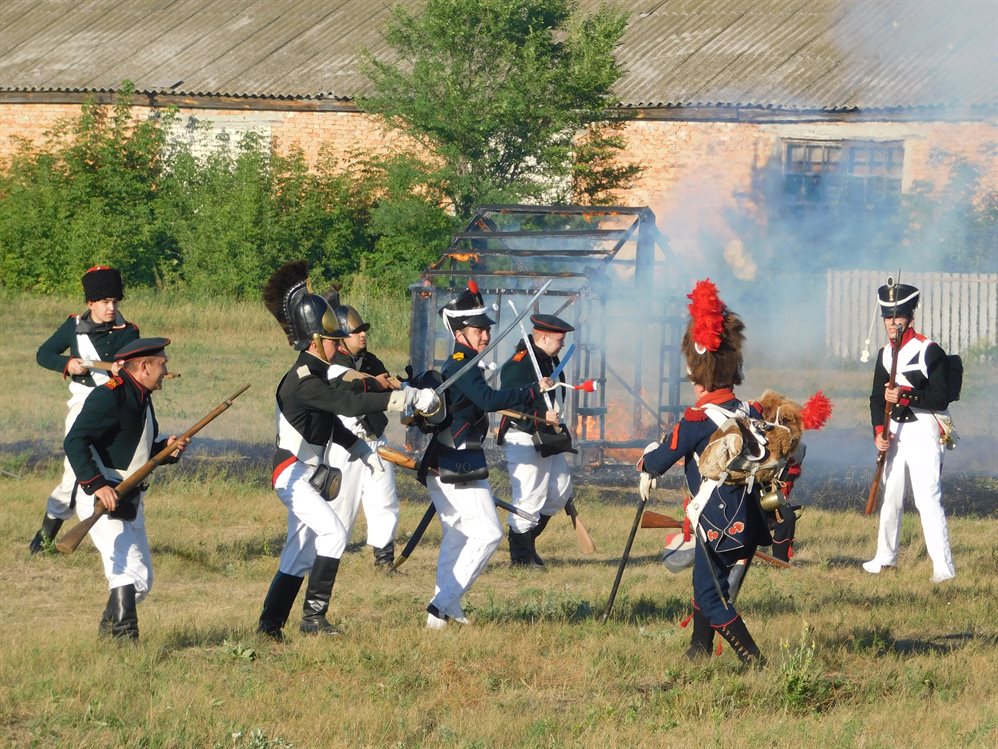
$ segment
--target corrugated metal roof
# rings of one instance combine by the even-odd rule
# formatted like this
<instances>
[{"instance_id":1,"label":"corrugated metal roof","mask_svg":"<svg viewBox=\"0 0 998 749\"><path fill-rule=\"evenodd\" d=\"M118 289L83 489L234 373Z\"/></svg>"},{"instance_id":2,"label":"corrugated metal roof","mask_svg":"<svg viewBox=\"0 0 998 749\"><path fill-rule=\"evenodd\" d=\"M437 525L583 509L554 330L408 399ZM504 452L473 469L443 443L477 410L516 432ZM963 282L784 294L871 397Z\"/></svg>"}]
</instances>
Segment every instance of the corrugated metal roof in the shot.
<instances>
[{"instance_id":1,"label":"corrugated metal roof","mask_svg":"<svg viewBox=\"0 0 998 749\"><path fill-rule=\"evenodd\" d=\"M734 106L792 110L835 110L998 105L998 2L987 0L623 0L617 3L632 15L617 57L625 71L616 92L626 107ZM84 92L116 90L126 78L142 93L309 99L320 98L351 99L368 91L369 83L358 68L361 50L380 55L389 53L382 36L394 0L3 0L0 4L0 92ZM583 0L582 7L594 8L599 0Z\"/></svg>"}]
</instances>

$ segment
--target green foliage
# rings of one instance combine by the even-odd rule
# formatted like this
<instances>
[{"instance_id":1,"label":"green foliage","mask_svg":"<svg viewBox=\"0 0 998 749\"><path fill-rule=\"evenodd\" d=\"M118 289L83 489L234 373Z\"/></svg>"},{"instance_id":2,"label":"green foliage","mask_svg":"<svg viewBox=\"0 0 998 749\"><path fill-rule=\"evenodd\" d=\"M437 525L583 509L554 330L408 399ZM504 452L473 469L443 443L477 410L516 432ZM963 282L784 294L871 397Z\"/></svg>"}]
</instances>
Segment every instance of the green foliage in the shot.
<instances>
[{"instance_id":1,"label":"green foliage","mask_svg":"<svg viewBox=\"0 0 998 749\"><path fill-rule=\"evenodd\" d=\"M820 662L815 657L816 644L811 635L810 627L805 623L798 646L792 649L788 641L780 642L782 661L780 669L781 700L784 707L791 712L802 714L827 708L834 696L834 683L825 676Z\"/></svg>"},{"instance_id":2,"label":"green foliage","mask_svg":"<svg viewBox=\"0 0 998 749\"><path fill-rule=\"evenodd\" d=\"M586 186L582 195L598 200L635 172L610 166L610 157L622 144L611 136L601 137L610 110L617 103L611 89L621 74L613 54L626 25L626 14L604 6L586 16L569 0L531 0L519 4L498 0L430 0L420 12L397 5L385 36L398 61L389 62L366 55L365 71L374 83L374 93L361 101L361 105L412 136L430 157L424 182L437 188L460 218L468 217L475 206L491 202L525 200L559 201L568 198L572 187ZM584 179L574 183L577 139L585 134L597 147L581 148Z\"/></svg>"}]
</instances>

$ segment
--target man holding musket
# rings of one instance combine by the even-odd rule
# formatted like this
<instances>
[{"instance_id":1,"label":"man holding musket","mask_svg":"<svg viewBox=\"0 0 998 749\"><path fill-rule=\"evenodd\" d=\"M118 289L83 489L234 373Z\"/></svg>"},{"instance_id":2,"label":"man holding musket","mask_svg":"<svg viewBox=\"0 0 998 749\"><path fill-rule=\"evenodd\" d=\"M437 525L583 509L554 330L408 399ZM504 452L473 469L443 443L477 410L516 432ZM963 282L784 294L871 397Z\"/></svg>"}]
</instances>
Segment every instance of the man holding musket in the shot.
<instances>
[{"instance_id":1,"label":"man holding musket","mask_svg":"<svg viewBox=\"0 0 998 749\"><path fill-rule=\"evenodd\" d=\"M536 551L536 540L544 530L553 515L564 509L573 494L571 472L564 453L573 450L567 429L550 426L529 418L515 419L504 415L500 423L497 443L502 445L508 462L512 493L512 504L538 518L531 522L511 512L508 517L508 534L511 565L544 567L543 561ZM530 317L533 327L526 340L520 340L513 355L499 371L503 388L515 388L538 383L538 376L549 377L560 362L558 355L564 346L566 334L574 330L570 324L554 315L534 314ZM524 410L525 415L557 423L561 416L548 405L554 405L558 396L558 389L548 393L539 393ZM564 382L564 375L559 372L559 380Z\"/></svg>"},{"instance_id":2,"label":"man holding musket","mask_svg":"<svg viewBox=\"0 0 998 749\"><path fill-rule=\"evenodd\" d=\"M435 432L420 462L418 476L427 488L441 521L442 537L437 567L435 593L428 606L427 628L442 629L452 620L462 624L468 623L462 605L463 597L484 569L503 537L488 477L488 469L482 444L489 427L488 413L508 408L523 407L533 402L540 392L537 383L496 390L488 385L480 368L474 367L445 392L447 415L446 426ZM454 348L441 373L445 382L489 345L493 321L487 314L483 299L474 281L469 281L468 288L438 311L454 340ZM554 388L551 379L543 378L539 388Z\"/></svg>"},{"instance_id":3,"label":"man holding musket","mask_svg":"<svg viewBox=\"0 0 998 749\"><path fill-rule=\"evenodd\" d=\"M122 318L119 306L124 297L122 279L118 270L105 266L94 266L85 273L82 280L87 310L80 315L71 315L38 349L36 359L39 365L68 377L70 394L64 433L68 433L83 406L84 402L94 389L109 381L111 374L84 364L86 360L112 362L116 352L139 337L138 327ZM73 515L75 478L67 457L60 483L50 494L42 524L29 546L31 554L37 553L57 535L64 521Z\"/></svg>"},{"instance_id":4,"label":"man holding musket","mask_svg":"<svg viewBox=\"0 0 998 749\"><path fill-rule=\"evenodd\" d=\"M276 271L263 290L264 304L283 327L290 345L299 353L295 362L279 383L276 396L277 442L273 465L272 483L278 497L288 510L288 532L277 572L266 596L259 622L259 632L276 639L282 639L282 629L307 572L309 578L300 630L303 634L338 634L326 618L341 556L347 544L347 531L329 503L338 493L340 471L322 462L328 442L335 441L375 474L384 470L376 452L343 425L338 416L359 416L373 412L413 410L430 413L439 407L439 399L432 390L408 388L394 392L363 393L332 385L327 378L329 363L336 352L337 340L344 337L334 313L324 298L311 292L306 261L290 261Z\"/></svg>"},{"instance_id":5,"label":"man holding musket","mask_svg":"<svg viewBox=\"0 0 998 749\"><path fill-rule=\"evenodd\" d=\"M762 662L760 651L734 605L728 577L740 560L751 560L757 548L773 542L760 503L760 482L736 484L710 479L701 474L701 457L718 427L733 415L759 419L762 415L759 405L739 400L732 387L742 383L744 322L717 297L716 287L708 280L698 282L690 296L690 322L681 344L696 399L664 443L650 445L638 466L642 473L642 492L647 496L649 482L682 459L690 499L686 509L695 543L693 582L693 635L687 655L690 659L710 656L716 631L730 644L742 663Z\"/></svg>"},{"instance_id":6,"label":"man holding musket","mask_svg":"<svg viewBox=\"0 0 998 749\"><path fill-rule=\"evenodd\" d=\"M153 580L150 551L144 521L144 488L140 487L124 496L118 496L115 486L147 462L151 457L176 441L175 435L161 441L150 394L160 388L168 370L165 348L171 341L166 338L135 339L113 355L115 360L124 362L121 370L88 396L64 441L65 452L82 492L76 492L76 510L82 520L93 514L95 502L100 502L108 512L95 522L88 534L101 555L110 591L108 602L99 623L99 634L121 639L138 640L137 606L149 593ZM179 442L175 453L163 463L175 463L186 446L186 442Z\"/></svg>"},{"instance_id":7,"label":"man holding musket","mask_svg":"<svg viewBox=\"0 0 998 749\"><path fill-rule=\"evenodd\" d=\"M883 502L881 507L876 556L861 566L867 573L875 574L897 565L906 477L910 478L915 505L919 513L926 549L933 566L932 583L940 583L952 579L955 575L942 499L941 477L947 432L949 399L945 354L939 345L915 331L912 325L920 291L912 285L890 284L878 288L878 301L890 342L882 348L877 358L870 400L874 439L878 451L886 453L883 484ZM889 387L889 376L898 332L900 336L894 388ZM886 405L891 403L889 433L883 433Z\"/></svg>"},{"instance_id":8,"label":"man holding musket","mask_svg":"<svg viewBox=\"0 0 998 749\"><path fill-rule=\"evenodd\" d=\"M349 537L359 508L363 505L367 528L367 542L373 549L375 564L378 569L386 572L391 570L395 559L394 540L399 521L400 510L395 481L394 464L382 460L384 471L371 472L359 461L352 461L350 453L336 442L330 442L327 453L327 463L340 469L342 473L340 496L332 505ZM338 290L333 297L327 296L344 336L339 342L327 373L331 383L341 382L359 392L382 391L393 389L393 382L384 363L367 348L367 335L370 325L362 319L358 311L350 305L340 305ZM357 417L339 416L342 424L376 453L379 446L388 445L384 435L388 420L384 412L371 412Z\"/></svg>"}]
</instances>

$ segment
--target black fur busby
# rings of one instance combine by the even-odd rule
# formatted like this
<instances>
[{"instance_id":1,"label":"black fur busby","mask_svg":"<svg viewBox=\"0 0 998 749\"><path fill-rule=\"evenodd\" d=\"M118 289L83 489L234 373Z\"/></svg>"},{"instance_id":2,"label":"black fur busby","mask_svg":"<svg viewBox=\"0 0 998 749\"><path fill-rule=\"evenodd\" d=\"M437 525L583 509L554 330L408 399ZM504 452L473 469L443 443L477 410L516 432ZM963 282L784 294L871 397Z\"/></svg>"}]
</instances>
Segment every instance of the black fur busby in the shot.
<instances>
[{"instance_id":1,"label":"black fur busby","mask_svg":"<svg viewBox=\"0 0 998 749\"><path fill-rule=\"evenodd\" d=\"M488 316L484 301L480 293L476 282L472 279L468 281L467 288L438 311L452 335L465 327L488 328L496 323Z\"/></svg>"},{"instance_id":2,"label":"black fur busby","mask_svg":"<svg viewBox=\"0 0 998 749\"><path fill-rule=\"evenodd\" d=\"M743 362L742 347L745 340L744 323L740 317L725 306L718 296L716 286L708 279L697 283L688 297L691 301L689 306L690 320L682 342L682 349L686 360L690 380L709 391L741 385L743 377Z\"/></svg>"},{"instance_id":3,"label":"black fur busby","mask_svg":"<svg viewBox=\"0 0 998 749\"><path fill-rule=\"evenodd\" d=\"M888 284L878 288L878 300L883 318L902 317L911 320L919 301L920 291L916 287L905 284L891 284L890 279Z\"/></svg>"},{"instance_id":4,"label":"black fur busby","mask_svg":"<svg viewBox=\"0 0 998 749\"><path fill-rule=\"evenodd\" d=\"M86 302L110 299L124 300L124 292L122 280L119 270L106 266L94 266L87 270L82 279Z\"/></svg>"},{"instance_id":5,"label":"black fur busby","mask_svg":"<svg viewBox=\"0 0 998 749\"><path fill-rule=\"evenodd\" d=\"M338 329L335 314L323 297L313 294L308 277L308 266L305 260L286 262L271 276L263 290L263 301L266 307L281 325L292 347L299 351L307 349L315 336L332 339L344 337Z\"/></svg>"}]
</instances>

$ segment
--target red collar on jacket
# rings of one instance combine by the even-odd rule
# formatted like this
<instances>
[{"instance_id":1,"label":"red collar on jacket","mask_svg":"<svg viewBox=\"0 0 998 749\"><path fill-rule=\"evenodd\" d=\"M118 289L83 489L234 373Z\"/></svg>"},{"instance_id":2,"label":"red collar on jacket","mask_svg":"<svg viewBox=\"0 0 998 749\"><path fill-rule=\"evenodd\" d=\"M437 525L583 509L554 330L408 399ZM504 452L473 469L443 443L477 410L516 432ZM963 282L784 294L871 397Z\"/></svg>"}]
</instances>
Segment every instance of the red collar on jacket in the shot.
<instances>
[{"instance_id":1,"label":"red collar on jacket","mask_svg":"<svg viewBox=\"0 0 998 749\"><path fill-rule=\"evenodd\" d=\"M704 405L711 404L723 404L737 399L737 398L732 388L721 388L704 394L694 405L694 408L699 408Z\"/></svg>"}]
</instances>

